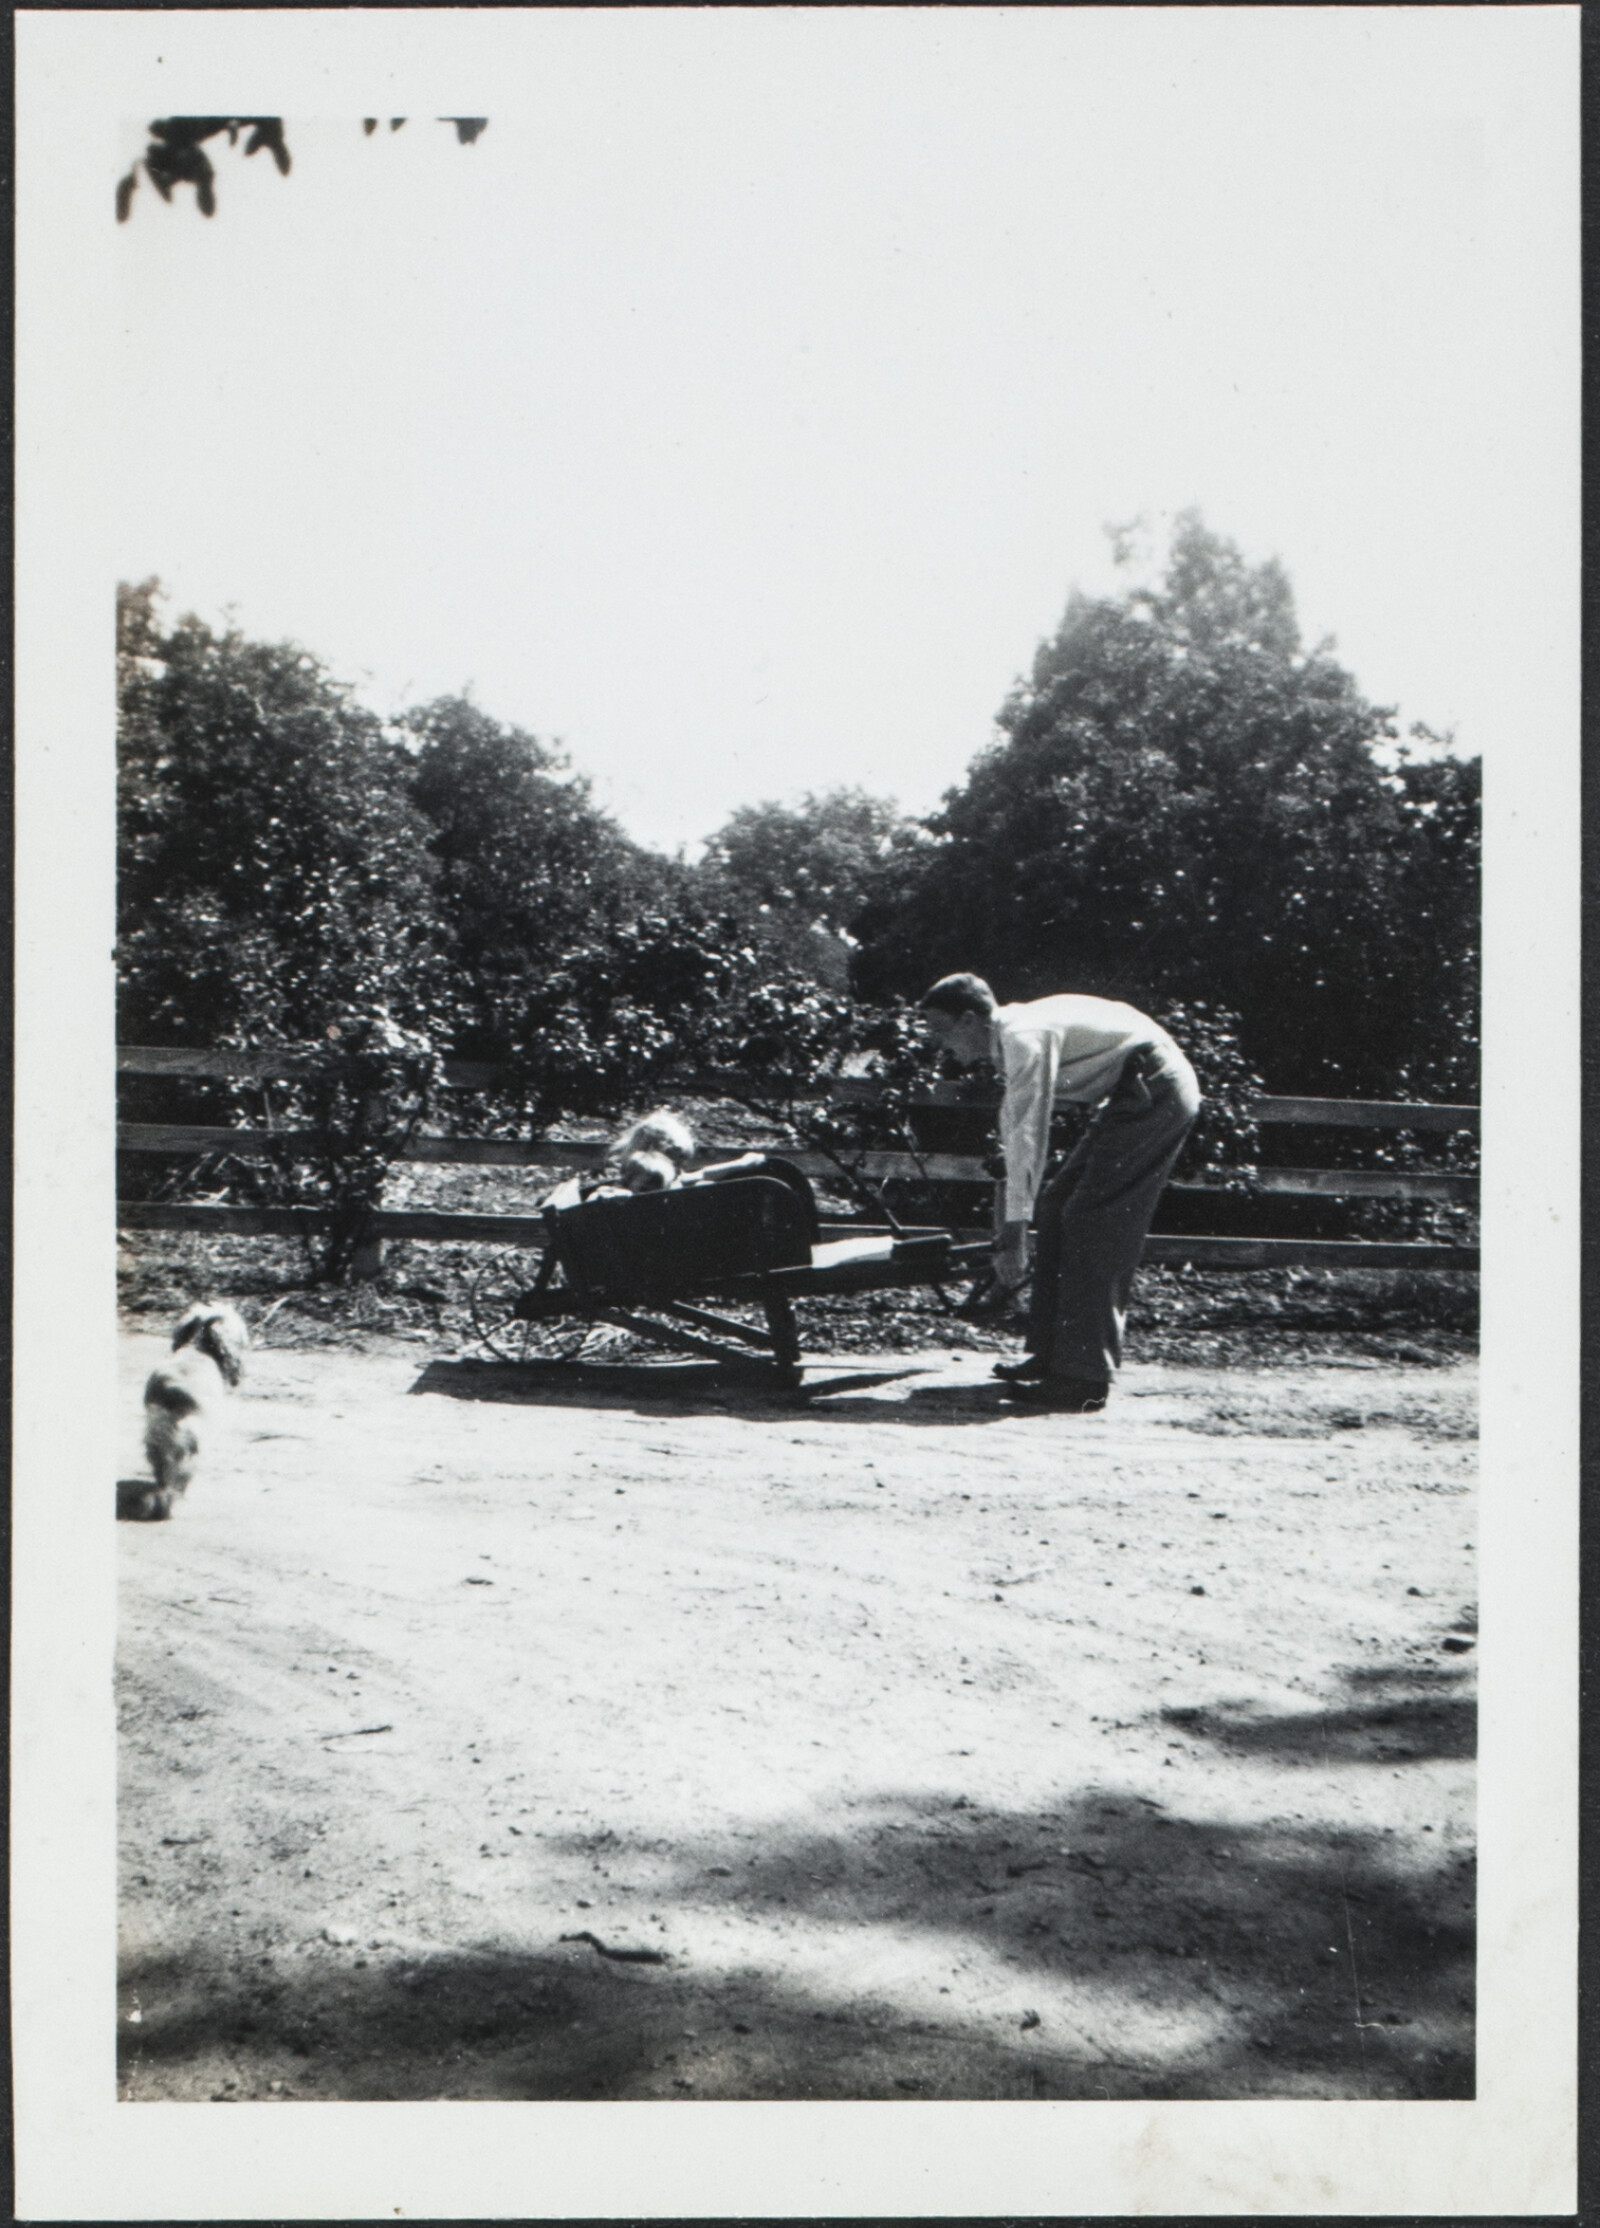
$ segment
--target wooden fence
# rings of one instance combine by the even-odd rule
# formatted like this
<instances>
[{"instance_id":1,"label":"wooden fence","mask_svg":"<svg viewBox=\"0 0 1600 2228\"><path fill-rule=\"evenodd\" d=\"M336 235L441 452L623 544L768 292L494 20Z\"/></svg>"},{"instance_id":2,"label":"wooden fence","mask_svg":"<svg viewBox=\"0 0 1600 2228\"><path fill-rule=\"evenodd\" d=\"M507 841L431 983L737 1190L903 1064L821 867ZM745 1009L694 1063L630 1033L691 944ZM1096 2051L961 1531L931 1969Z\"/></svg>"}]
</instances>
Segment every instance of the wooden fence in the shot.
<instances>
[{"instance_id":1,"label":"wooden fence","mask_svg":"<svg viewBox=\"0 0 1600 2228\"><path fill-rule=\"evenodd\" d=\"M1144 1247L1145 1263L1227 1269L1291 1266L1478 1270L1476 1246L1293 1237L1151 1234ZM1478 1192L1477 1176L1449 1171L1267 1167L1253 1173L1258 1193L1317 1199L1429 1201L1472 1205ZM1258 1124L1403 1132L1478 1132L1477 1107L1265 1096L1252 1109ZM596 1168L607 1158L607 1143L547 1138L536 1141L431 1134L414 1136L401 1158L417 1162L529 1167L559 1173ZM241 1052L124 1046L117 1050L118 1071L125 1075L262 1081L305 1077L319 1069L315 1056L280 1050ZM318 1228L318 1209L122 1200L116 1210L122 1228L295 1236ZM116 1136L120 1153L263 1157L315 1142L314 1133L177 1123L121 1122ZM374 1218L373 1237L531 1246L543 1241L543 1219L536 1214L480 1214L428 1209L381 1209ZM972 1154L870 1150L841 1156L855 1177L874 1184L893 1179L992 1186L982 1158ZM771 1082L729 1071L679 1074L658 1096L771 1100ZM480 1063L446 1062L446 1087L465 1092L493 1089L501 1071ZM964 1085L934 1084L918 1094L918 1104L982 1109L987 1102ZM795 1149L784 1156L813 1178L839 1180L841 1161L821 1152ZM869 1079L846 1077L830 1087L834 1104L872 1104L882 1090ZM1177 1193L1216 1192L1221 1186L1201 1180L1173 1184ZM832 1233L871 1227L870 1216L824 1225Z\"/></svg>"}]
</instances>

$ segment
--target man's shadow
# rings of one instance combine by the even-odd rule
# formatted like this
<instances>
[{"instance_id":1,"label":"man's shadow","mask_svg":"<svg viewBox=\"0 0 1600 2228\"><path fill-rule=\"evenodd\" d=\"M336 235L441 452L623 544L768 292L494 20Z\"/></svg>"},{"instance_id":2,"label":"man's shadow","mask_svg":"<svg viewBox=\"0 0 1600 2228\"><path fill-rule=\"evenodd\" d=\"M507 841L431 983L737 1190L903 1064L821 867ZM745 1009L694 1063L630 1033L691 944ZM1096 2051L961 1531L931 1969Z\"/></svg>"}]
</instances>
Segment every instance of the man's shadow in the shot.
<instances>
[{"instance_id":1,"label":"man's shadow","mask_svg":"<svg viewBox=\"0 0 1600 2228\"><path fill-rule=\"evenodd\" d=\"M409 1391L461 1400L530 1406L733 1412L755 1419L783 1420L802 1412L823 1420L941 1425L993 1422L1019 1413L998 1384L913 1385L889 1398L873 1396L930 1372L938 1365L914 1359L853 1369L828 1362L809 1368L799 1387L783 1386L762 1362L504 1362L464 1359L430 1361Z\"/></svg>"}]
</instances>

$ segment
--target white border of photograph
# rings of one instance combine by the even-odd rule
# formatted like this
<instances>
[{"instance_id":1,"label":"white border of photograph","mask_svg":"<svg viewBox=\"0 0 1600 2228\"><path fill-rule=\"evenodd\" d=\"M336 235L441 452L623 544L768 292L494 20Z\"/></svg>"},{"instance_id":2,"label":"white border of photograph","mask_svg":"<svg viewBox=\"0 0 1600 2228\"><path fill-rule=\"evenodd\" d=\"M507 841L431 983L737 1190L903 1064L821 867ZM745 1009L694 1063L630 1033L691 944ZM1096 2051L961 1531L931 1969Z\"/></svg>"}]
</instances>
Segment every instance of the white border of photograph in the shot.
<instances>
[{"instance_id":1,"label":"white border of photograph","mask_svg":"<svg viewBox=\"0 0 1600 2228\"><path fill-rule=\"evenodd\" d=\"M1387 54L1398 43L1436 60L1436 113L1479 117L1495 183L1495 229L1482 243L1505 275L1504 430L1522 490L1521 545L1492 552L1506 659L1526 676L1527 739L1488 767L1478 2093L1474 2102L118 2104L114 2052L113 569L105 492L114 484L115 228L110 218L120 135L131 116L243 112L490 114L503 127L536 93L540 59L554 44L654 40L683 67L713 71L739 42L794 34L796 11L36 12L18 16L18 1006L12 1955L19 2213L24 2219L491 2218L740 2215L1450 2214L1569 2212L1575 2204L1576 1538L1578 1181L1578 14L1575 8L1008 11L1005 9L797 12L843 56L857 28L892 18L907 40L1040 37L1040 25L1069 18L1089 38L1099 16L1147 19L1151 65L1182 69L1190 41L1227 38L1362 66L1329 80L1330 101L1360 84L1380 122Z\"/></svg>"}]
</instances>

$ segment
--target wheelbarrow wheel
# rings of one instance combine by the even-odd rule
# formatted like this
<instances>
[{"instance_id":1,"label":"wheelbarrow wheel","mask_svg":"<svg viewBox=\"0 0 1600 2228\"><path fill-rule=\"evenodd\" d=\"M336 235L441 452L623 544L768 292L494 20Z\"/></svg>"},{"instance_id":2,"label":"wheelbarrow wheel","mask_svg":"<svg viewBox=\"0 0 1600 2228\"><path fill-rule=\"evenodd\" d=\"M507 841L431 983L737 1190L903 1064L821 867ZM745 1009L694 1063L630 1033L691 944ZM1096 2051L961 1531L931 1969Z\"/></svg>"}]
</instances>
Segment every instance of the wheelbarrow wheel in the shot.
<instances>
[{"instance_id":1,"label":"wheelbarrow wheel","mask_svg":"<svg viewBox=\"0 0 1600 2228\"><path fill-rule=\"evenodd\" d=\"M524 1293L548 1283L555 1270L543 1249L515 1248L495 1252L477 1272L469 1292L469 1308L476 1336L489 1354L506 1362L572 1360L594 1333L594 1326L579 1319L529 1320L516 1314L516 1304Z\"/></svg>"}]
</instances>

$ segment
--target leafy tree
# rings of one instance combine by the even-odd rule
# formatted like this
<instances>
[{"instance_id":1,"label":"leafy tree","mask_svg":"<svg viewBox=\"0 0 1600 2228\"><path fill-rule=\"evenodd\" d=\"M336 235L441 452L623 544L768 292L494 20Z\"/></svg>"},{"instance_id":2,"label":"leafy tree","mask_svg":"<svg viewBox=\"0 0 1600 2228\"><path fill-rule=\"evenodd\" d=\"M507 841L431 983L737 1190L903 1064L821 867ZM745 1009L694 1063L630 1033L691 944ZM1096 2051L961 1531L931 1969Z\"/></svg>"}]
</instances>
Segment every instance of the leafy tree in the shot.
<instances>
[{"instance_id":1,"label":"leafy tree","mask_svg":"<svg viewBox=\"0 0 1600 2228\"><path fill-rule=\"evenodd\" d=\"M241 133L247 133L244 152L247 157L267 148L280 174L287 177L293 165L281 117L176 116L152 121L146 151L117 183L115 204L118 223L127 221L142 171L164 201L170 203L177 184L193 185L199 211L208 218L216 212L215 168L204 144L225 134L230 147L236 146ZM472 144L487 126L487 118L444 117L437 120L454 125L459 145ZM369 137L377 128L378 118L363 119L363 130ZM391 132L403 127L405 117L389 119Z\"/></svg>"},{"instance_id":2,"label":"leafy tree","mask_svg":"<svg viewBox=\"0 0 1600 2228\"><path fill-rule=\"evenodd\" d=\"M554 966L573 945L661 899L671 875L666 863L641 850L593 803L588 782L572 774L560 753L521 729L502 726L464 698L443 698L402 717L415 754L409 779L409 797L426 820L428 848L436 870L432 899L441 931L448 938L460 980L456 1050L492 1060L508 1052L533 982Z\"/></svg>"},{"instance_id":3,"label":"leafy tree","mask_svg":"<svg viewBox=\"0 0 1600 2228\"><path fill-rule=\"evenodd\" d=\"M303 649L214 634L193 617L163 631L154 580L119 594L119 1031L125 1040L196 1046L320 1043L315 1072L266 1092L269 1121L292 1132L314 1128L315 1148L288 1147L271 1161L210 1169L250 1199L332 1206L332 1226L317 1258L319 1274L342 1275L351 1264L389 1164L423 1111L458 1009L444 938L434 924L427 823L408 799L409 759ZM261 1119L256 1088L158 1085L189 1116ZM187 1163L166 1180L192 1182L198 1172Z\"/></svg>"},{"instance_id":4,"label":"leafy tree","mask_svg":"<svg viewBox=\"0 0 1600 2228\"><path fill-rule=\"evenodd\" d=\"M1074 987L1158 1007L1175 1000L1200 1001L1238 1014L1243 1056L1278 1088L1348 1095L1474 1090L1477 915L1476 770L1451 760L1384 762L1393 727L1324 646L1302 650L1288 578L1276 563L1253 566L1191 513L1178 522L1164 580L1113 599L1072 598L1061 625L998 716L1000 735L929 823L932 848L907 860L864 911L855 983L864 996L916 995L941 971L976 967L1013 999Z\"/></svg>"},{"instance_id":5,"label":"leafy tree","mask_svg":"<svg viewBox=\"0 0 1600 2228\"><path fill-rule=\"evenodd\" d=\"M357 1015L385 1012L403 1029L448 1026L455 1004L433 915L434 864L428 849L428 824L408 797L409 763L378 722L301 647L216 634L191 616L163 634L156 613L156 583L123 592L119 604L119 1025L124 1038L193 1044L318 1038Z\"/></svg>"},{"instance_id":6,"label":"leafy tree","mask_svg":"<svg viewBox=\"0 0 1600 2228\"><path fill-rule=\"evenodd\" d=\"M1432 1010L1435 1024L1430 1034L1416 1028L1404 1080L1416 1091L1466 1099L1477 1097L1481 985L1481 918L1482 764L1478 757L1414 755L1404 746L1389 781L1398 825L1391 844L1397 916L1388 956L1392 994L1403 995L1412 1014ZM1426 746L1439 741L1424 728L1415 731Z\"/></svg>"},{"instance_id":7,"label":"leafy tree","mask_svg":"<svg viewBox=\"0 0 1600 2228\"><path fill-rule=\"evenodd\" d=\"M792 807L770 802L739 808L710 840L697 873L707 904L734 912L780 963L840 989L847 985L853 921L885 886L896 865L926 840L920 826L891 802L855 788L842 788L822 794L808 794Z\"/></svg>"}]
</instances>

